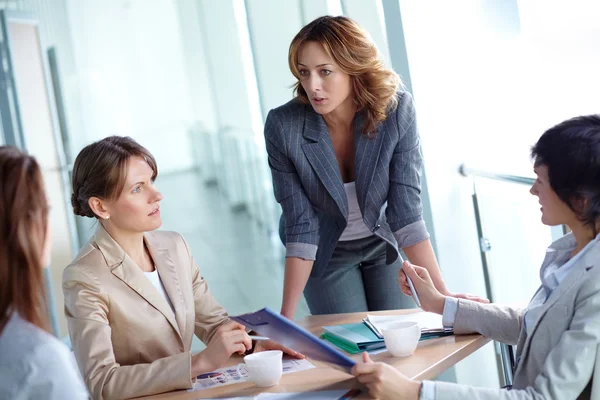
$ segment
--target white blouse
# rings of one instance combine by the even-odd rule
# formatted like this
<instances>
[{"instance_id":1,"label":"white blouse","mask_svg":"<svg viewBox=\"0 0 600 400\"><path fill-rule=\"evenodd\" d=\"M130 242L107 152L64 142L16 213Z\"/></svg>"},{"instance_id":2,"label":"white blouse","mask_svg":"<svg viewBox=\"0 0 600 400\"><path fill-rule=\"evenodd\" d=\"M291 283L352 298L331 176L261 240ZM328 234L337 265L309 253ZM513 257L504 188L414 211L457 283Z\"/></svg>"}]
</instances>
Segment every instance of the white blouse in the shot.
<instances>
[{"instance_id":1,"label":"white blouse","mask_svg":"<svg viewBox=\"0 0 600 400\"><path fill-rule=\"evenodd\" d=\"M175 316L175 311L172 303L166 292L159 275L157 269L152 272L144 272L144 275L149 279L152 284L166 301L169 305Z\"/></svg>"}]
</instances>

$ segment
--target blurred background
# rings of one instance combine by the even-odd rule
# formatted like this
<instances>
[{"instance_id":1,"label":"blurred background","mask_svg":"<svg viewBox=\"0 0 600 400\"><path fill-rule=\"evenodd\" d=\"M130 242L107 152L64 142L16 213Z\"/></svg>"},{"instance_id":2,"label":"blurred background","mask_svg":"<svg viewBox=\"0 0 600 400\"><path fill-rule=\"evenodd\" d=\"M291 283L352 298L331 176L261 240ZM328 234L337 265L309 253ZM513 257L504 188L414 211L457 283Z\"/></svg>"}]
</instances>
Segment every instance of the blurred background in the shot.
<instances>
[{"instance_id":1,"label":"blurred background","mask_svg":"<svg viewBox=\"0 0 600 400\"><path fill-rule=\"evenodd\" d=\"M24 147L41 161L51 199L54 251L48 279L53 329L60 338L67 335L61 287L61 272L95 231L95 221L72 216L69 175L74 158L83 146L109 135L130 135L156 155L160 173L157 184L165 196L162 207L163 228L183 233L216 298L233 314L252 311L267 306L280 309L285 251L276 233L281 208L274 201L263 139L263 124L269 110L291 100L294 80L287 66L288 45L301 27L320 15L343 15L356 19L370 34L387 65L397 71L415 98L425 163L423 191L426 221L448 287L453 291L485 295L499 302L525 305L539 284L538 270L546 248L563 230L541 226L538 201L528 193L533 173L528 151L545 129L569 117L599 112L600 72L600 3L593 0L172 0L1 0L0 143ZM492 387L498 387L497 350L492 344L457 365L445 379ZM296 318L309 314L302 302Z\"/></svg>"}]
</instances>

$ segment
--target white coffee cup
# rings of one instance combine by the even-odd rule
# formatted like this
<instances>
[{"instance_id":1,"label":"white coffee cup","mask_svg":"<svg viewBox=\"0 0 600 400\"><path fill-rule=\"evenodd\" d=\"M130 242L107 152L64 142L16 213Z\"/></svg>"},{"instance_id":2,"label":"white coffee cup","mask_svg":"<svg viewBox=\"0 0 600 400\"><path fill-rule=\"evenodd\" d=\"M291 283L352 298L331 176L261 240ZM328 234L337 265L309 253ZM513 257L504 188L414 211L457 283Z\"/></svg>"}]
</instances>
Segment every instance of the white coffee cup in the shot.
<instances>
[{"instance_id":1,"label":"white coffee cup","mask_svg":"<svg viewBox=\"0 0 600 400\"><path fill-rule=\"evenodd\" d=\"M412 355L418 344L421 334L421 330L419 325L417 322L407 321L392 323L385 327L382 331L387 350L395 357L404 357Z\"/></svg>"},{"instance_id":2,"label":"white coffee cup","mask_svg":"<svg viewBox=\"0 0 600 400\"><path fill-rule=\"evenodd\" d=\"M244 364L239 364L237 368L241 377L240 367L245 366L250 380L254 382L259 387L267 387L277 385L282 375L282 351L278 350L272 350L268 351L264 351L248 355L244 357Z\"/></svg>"}]
</instances>

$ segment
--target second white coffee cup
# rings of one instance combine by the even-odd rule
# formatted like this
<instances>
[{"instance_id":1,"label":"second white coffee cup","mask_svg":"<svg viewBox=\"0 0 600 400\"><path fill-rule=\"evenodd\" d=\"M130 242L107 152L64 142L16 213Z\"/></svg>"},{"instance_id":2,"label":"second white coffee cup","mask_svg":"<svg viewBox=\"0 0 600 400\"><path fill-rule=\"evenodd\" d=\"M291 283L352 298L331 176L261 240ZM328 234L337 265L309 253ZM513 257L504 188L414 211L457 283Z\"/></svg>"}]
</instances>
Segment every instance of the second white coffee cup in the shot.
<instances>
[{"instance_id":1,"label":"second white coffee cup","mask_svg":"<svg viewBox=\"0 0 600 400\"><path fill-rule=\"evenodd\" d=\"M418 344L421 334L421 330L419 324L416 322L407 321L405 322L399 322L391 324L382 330L386 347L389 352L395 357L405 357L413 354Z\"/></svg>"},{"instance_id":2,"label":"second white coffee cup","mask_svg":"<svg viewBox=\"0 0 600 400\"><path fill-rule=\"evenodd\" d=\"M244 364L239 364L237 368L240 375L242 375L239 371L240 367L245 366L250 380L254 382L259 387L267 387L277 385L282 375L282 351L278 350L270 350L251 354L244 357Z\"/></svg>"}]
</instances>

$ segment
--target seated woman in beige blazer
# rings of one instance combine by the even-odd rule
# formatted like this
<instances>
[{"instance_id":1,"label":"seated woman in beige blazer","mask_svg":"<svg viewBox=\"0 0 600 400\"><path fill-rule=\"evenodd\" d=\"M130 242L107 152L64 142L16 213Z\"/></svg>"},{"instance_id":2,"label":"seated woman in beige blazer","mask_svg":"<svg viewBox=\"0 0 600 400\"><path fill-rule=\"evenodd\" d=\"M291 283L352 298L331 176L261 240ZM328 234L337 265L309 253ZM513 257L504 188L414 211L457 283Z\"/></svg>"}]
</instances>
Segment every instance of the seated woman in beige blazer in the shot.
<instances>
[{"instance_id":1,"label":"seated woman in beige blazer","mask_svg":"<svg viewBox=\"0 0 600 400\"><path fill-rule=\"evenodd\" d=\"M443 314L444 325L452 325L456 334L477 332L501 342L517 346L517 362L512 389L479 388L443 382L415 381L407 378L388 365L371 362L367 354L363 355L365 363L355 366L353 373L358 376L358 380L368 386L371 395L380 399L425 399L429 400L464 399L600 399L600 357L598 353L600 338L600 114L569 119L545 132L532 150L537 178L530 192L538 198L542 213L541 222L546 225L568 225L572 232L557 240L548 248L540 273L542 284L525 310L445 297L434 286L426 269L405 263L404 268L419 295L424 310ZM406 285L406 277L400 277L401 283Z\"/></svg>"},{"instance_id":2,"label":"seated woman in beige blazer","mask_svg":"<svg viewBox=\"0 0 600 400\"><path fill-rule=\"evenodd\" d=\"M251 349L252 343L243 326L229 319L225 310L214 298L201 274L183 237L177 233L156 231L161 226L160 205L162 195L153 184L158 172L154 157L131 138L112 136L87 146L77 155L72 176L72 203L75 214L98 219L98 226L94 235L63 274L63 288L65 299L65 311L74 352L86 384L94 399L129 398L191 387L195 376L223 366L233 353L243 354ZM274 342L259 342L254 351L277 348L299 357L303 356ZM192 355L190 350L193 334L207 344L205 351Z\"/></svg>"}]
</instances>

